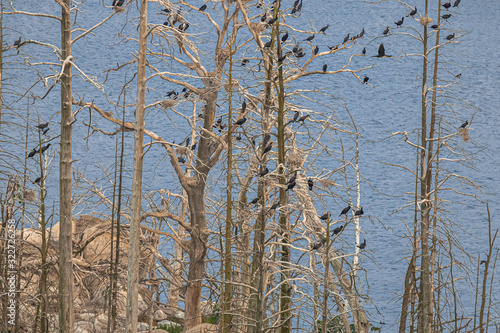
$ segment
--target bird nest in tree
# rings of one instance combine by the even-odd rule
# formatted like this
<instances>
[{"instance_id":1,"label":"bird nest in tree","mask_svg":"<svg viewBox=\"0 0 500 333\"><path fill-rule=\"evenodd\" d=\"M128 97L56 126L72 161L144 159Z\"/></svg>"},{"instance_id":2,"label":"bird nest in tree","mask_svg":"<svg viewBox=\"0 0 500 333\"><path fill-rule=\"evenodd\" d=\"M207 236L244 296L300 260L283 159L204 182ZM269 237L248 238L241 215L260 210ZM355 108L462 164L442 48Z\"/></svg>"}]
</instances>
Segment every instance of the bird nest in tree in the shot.
<instances>
[{"instance_id":1,"label":"bird nest in tree","mask_svg":"<svg viewBox=\"0 0 500 333\"><path fill-rule=\"evenodd\" d=\"M163 100L158 104L165 110L166 110L175 106L179 103L178 101L174 100Z\"/></svg>"},{"instance_id":2,"label":"bird nest in tree","mask_svg":"<svg viewBox=\"0 0 500 333\"><path fill-rule=\"evenodd\" d=\"M426 26L433 22L433 19L427 16L423 17L421 17L419 21L422 26Z\"/></svg>"},{"instance_id":3,"label":"bird nest in tree","mask_svg":"<svg viewBox=\"0 0 500 333\"><path fill-rule=\"evenodd\" d=\"M32 189L29 189L24 191L24 199L29 202L33 202L36 201L37 195L36 196L36 191Z\"/></svg>"},{"instance_id":4,"label":"bird nest in tree","mask_svg":"<svg viewBox=\"0 0 500 333\"><path fill-rule=\"evenodd\" d=\"M459 133L463 140L465 142L469 141L469 137L468 130L467 128L460 128Z\"/></svg>"},{"instance_id":5,"label":"bird nest in tree","mask_svg":"<svg viewBox=\"0 0 500 333\"><path fill-rule=\"evenodd\" d=\"M120 6L115 6L115 11L116 13L120 13L125 11L125 8Z\"/></svg>"},{"instance_id":6,"label":"bird nest in tree","mask_svg":"<svg viewBox=\"0 0 500 333\"><path fill-rule=\"evenodd\" d=\"M300 152L293 150L287 154L287 158L286 158L288 166L291 170L300 169L300 168L303 164L304 160L304 156Z\"/></svg>"},{"instance_id":7,"label":"bird nest in tree","mask_svg":"<svg viewBox=\"0 0 500 333\"><path fill-rule=\"evenodd\" d=\"M265 24L264 24L260 22L251 22L249 26L251 30L255 31L258 34L260 34L264 32L265 30Z\"/></svg>"},{"instance_id":8,"label":"bird nest in tree","mask_svg":"<svg viewBox=\"0 0 500 333\"><path fill-rule=\"evenodd\" d=\"M335 186L335 182L331 180L327 179L323 179L318 182L325 188L333 186Z\"/></svg>"},{"instance_id":9,"label":"bird nest in tree","mask_svg":"<svg viewBox=\"0 0 500 333\"><path fill-rule=\"evenodd\" d=\"M231 88L229 82L230 81L226 81L223 86L225 91L228 92L231 90L233 90L234 91L238 86L239 85L239 81L237 80L232 80L231 84Z\"/></svg>"}]
</instances>

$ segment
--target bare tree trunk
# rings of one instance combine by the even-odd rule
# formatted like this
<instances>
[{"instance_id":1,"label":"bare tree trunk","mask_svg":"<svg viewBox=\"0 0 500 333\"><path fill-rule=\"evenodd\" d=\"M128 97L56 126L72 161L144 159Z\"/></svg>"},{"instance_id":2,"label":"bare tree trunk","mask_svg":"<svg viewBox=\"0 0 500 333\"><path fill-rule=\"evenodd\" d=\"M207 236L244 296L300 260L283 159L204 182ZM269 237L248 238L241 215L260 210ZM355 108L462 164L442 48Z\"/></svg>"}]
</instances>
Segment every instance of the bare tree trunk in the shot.
<instances>
[{"instance_id":1,"label":"bare tree trunk","mask_svg":"<svg viewBox=\"0 0 500 333\"><path fill-rule=\"evenodd\" d=\"M72 91L72 65L71 14L70 12L71 0L64 0L61 4L62 9L61 26L61 46L63 65L61 80L61 127L60 150L60 222L59 245L59 331L62 333L71 333L74 329L73 290L72 251L72 163L72 127L73 121L72 104L73 100Z\"/></svg>"},{"instance_id":2,"label":"bare tree trunk","mask_svg":"<svg viewBox=\"0 0 500 333\"><path fill-rule=\"evenodd\" d=\"M143 158L144 113L145 109L145 73L147 42L147 0L141 0L140 13L139 59L138 64L137 91L137 95L135 115L134 150L133 169L132 200L132 216L130 224L129 249L127 280L127 300L126 323L126 333L137 333L138 311L139 242L140 234L140 225L142 205L142 180Z\"/></svg>"}]
</instances>

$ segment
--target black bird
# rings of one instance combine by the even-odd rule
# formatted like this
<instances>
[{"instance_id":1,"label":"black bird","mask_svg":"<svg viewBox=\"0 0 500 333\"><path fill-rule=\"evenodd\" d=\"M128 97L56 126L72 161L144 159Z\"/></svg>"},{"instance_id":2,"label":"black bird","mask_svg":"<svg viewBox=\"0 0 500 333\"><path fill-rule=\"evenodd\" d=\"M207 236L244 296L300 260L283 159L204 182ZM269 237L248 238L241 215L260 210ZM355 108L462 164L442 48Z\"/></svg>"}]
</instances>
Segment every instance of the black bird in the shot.
<instances>
[{"instance_id":1,"label":"black bird","mask_svg":"<svg viewBox=\"0 0 500 333\"><path fill-rule=\"evenodd\" d=\"M283 55L282 56L278 58L278 62L281 63L286 59L287 55L287 54Z\"/></svg>"},{"instance_id":2,"label":"black bird","mask_svg":"<svg viewBox=\"0 0 500 333\"><path fill-rule=\"evenodd\" d=\"M300 11L302 7L302 1L296 8L297 11Z\"/></svg>"},{"instance_id":3,"label":"black bird","mask_svg":"<svg viewBox=\"0 0 500 333\"><path fill-rule=\"evenodd\" d=\"M266 21L267 17L267 13L264 13L260 20L262 22Z\"/></svg>"},{"instance_id":4,"label":"black bird","mask_svg":"<svg viewBox=\"0 0 500 333\"><path fill-rule=\"evenodd\" d=\"M302 52L295 54L295 57L300 58L304 57L306 54Z\"/></svg>"},{"instance_id":5,"label":"black bird","mask_svg":"<svg viewBox=\"0 0 500 333\"><path fill-rule=\"evenodd\" d=\"M177 158L178 162L182 164L185 163L186 163L185 157L184 159L181 155L180 157Z\"/></svg>"},{"instance_id":6,"label":"black bird","mask_svg":"<svg viewBox=\"0 0 500 333\"><path fill-rule=\"evenodd\" d=\"M267 144L271 138L270 134L266 134L263 139L262 144L262 146L268 145Z\"/></svg>"},{"instance_id":7,"label":"black bird","mask_svg":"<svg viewBox=\"0 0 500 333\"><path fill-rule=\"evenodd\" d=\"M259 201L259 197L254 198L252 201L251 200L249 204L251 205L255 204Z\"/></svg>"},{"instance_id":8,"label":"black bird","mask_svg":"<svg viewBox=\"0 0 500 333\"><path fill-rule=\"evenodd\" d=\"M254 147L256 143L254 137L251 141L251 142Z\"/></svg>"},{"instance_id":9,"label":"black bird","mask_svg":"<svg viewBox=\"0 0 500 333\"><path fill-rule=\"evenodd\" d=\"M162 24L165 26L169 26L171 24L167 21L166 21Z\"/></svg>"},{"instance_id":10,"label":"black bird","mask_svg":"<svg viewBox=\"0 0 500 333\"><path fill-rule=\"evenodd\" d=\"M442 18L445 20L449 19L452 15L453 14L444 14L446 15L442 15Z\"/></svg>"},{"instance_id":11,"label":"black bird","mask_svg":"<svg viewBox=\"0 0 500 333\"><path fill-rule=\"evenodd\" d=\"M453 7L458 7L458 6L461 1L462 0L455 0L454 5L453 3Z\"/></svg>"},{"instance_id":12,"label":"black bird","mask_svg":"<svg viewBox=\"0 0 500 333\"><path fill-rule=\"evenodd\" d=\"M369 79L369 77L365 76L363 78L363 83L366 84L367 84L367 83Z\"/></svg>"},{"instance_id":13,"label":"black bird","mask_svg":"<svg viewBox=\"0 0 500 333\"><path fill-rule=\"evenodd\" d=\"M241 141L242 137L241 138L241 134L239 134L234 138L238 141Z\"/></svg>"},{"instance_id":14,"label":"black bird","mask_svg":"<svg viewBox=\"0 0 500 333\"><path fill-rule=\"evenodd\" d=\"M469 123L468 124L468 120L465 120L467 121L463 123L460 127L461 128L466 128L467 127Z\"/></svg>"},{"instance_id":15,"label":"black bird","mask_svg":"<svg viewBox=\"0 0 500 333\"><path fill-rule=\"evenodd\" d=\"M390 29L390 27L388 27L383 31L383 35L387 35L389 33Z\"/></svg>"},{"instance_id":16,"label":"black bird","mask_svg":"<svg viewBox=\"0 0 500 333\"><path fill-rule=\"evenodd\" d=\"M327 25L323 27L322 27L319 32L320 33L326 34L325 33L325 32L329 27L331 25Z\"/></svg>"},{"instance_id":17,"label":"black bird","mask_svg":"<svg viewBox=\"0 0 500 333\"><path fill-rule=\"evenodd\" d=\"M363 48L362 53L362 55L366 55L366 48L367 47Z\"/></svg>"},{"instance_id":18,"label":"black bird","mask_svg":"<svg viewBox=\"0 0 500 333\"><path fill-rule=\"evenodd\" d=\"M357 210L354 215L356 216L360 216L364 214L363 207L359 207L361 208Z\"/></svg>"},{"instance_id":19,"label":"black bird","mask_svg":"<svg viewBox=\"0 0 500 333\"><path fill-rule=\"evenodd\" d=\"M46 134L49 130L48 126L44 131L43 129L43 135L47 135Z\"/></svg>"},{"instance_id":20,"label":"black bird","mask_svg":"<svg viewBox=\"0 0 500 333\"><path fill-rule=\"evenodd\" d=\"M264 44L264 48L269 48L272 44L272 40L269 41Z\"/></svg>"},{"instance_id":21,"label":"black bird","mask_svg":"<svg viewBox=\"0 0 500 333\"><path fill-rule=\"evenodd\" d=\"M447 36L446 39L451 41L455 36L455 33L452 34Z\"/></svg>"},{"instance_id":22,"label":"black bird","mask_svg":"<svg viewBox=\"0 0 500 333\"><path fill-rule=\"evenodd\" d=\"M272 18L266 23L271 24L272 24L277 21L278 17L277 15L276 17Z\"/></svg>"},{"instance_id":23,"label":"black bird","mask_svg":"<svg viewBox=\"0 0 500 333\"><path fill-rule=\"evenodd\" d=\"M295 111L293 119L293 122L296 122L298 119L300 115L301 114L297 111Z\"/></svg>"},{"instance_id":24,"label":"black bird","mask_svg":"<svg viewBox=\"0 0 500 333\"><path fill-rule=\"evenodd\" d=\"M243 116L243 117L237 120L234 124L234 125L238 125L239 126L245 123L247 119L247 118Z\"/></svg>"},{"instance_id":25,"label":"black bird","mask_svg":"<svg viewBox=\"0 0 500 333\"><path fill-rule=\"evenodd\" d=\"M34 149L28 154L28 158L30 158L34 156L38 151L36 148L32 148Z\"/></svg>"},{"instance_id":26,"label":"black bird","mask_svg":"<svg viewBox=\"0 0 500 333\"><path fill-rule=\"evenodd\" d=\"M342 226L336 227L333 231L333 235L339 234L344 228L344 225L340 225Z\"/></svg>"},{"instance_id":27,"label":"black bird","mask_svg":"<svg viewBox=\"0 0 500 333\"><path fill-rule=\"evenodd\" d=\"M375 57L381 58L386 57L391 57L391 58L394 56L390 55L386 55L385 53L385 49L383 45L384 44L380 44L379 48L378 49L378 54L374 56L371 57Z\"/></svg>"},{"instance_id":28,"label":"black bird","mask_svg":"<svg viewBox=\"0 0 500 333\"><path fill-rule=\"evenodd\" d=\"M114 0L113 2L113 6L121 7L124 3L124 0L117 0L119 1Z\"/></svg>"},{"instance_id":29,"label":"black bird","mask_svg":"<svg viewBox=\"0 0 500 333\"><path fill-rule=\"evenodd\" d=\"M20 46L22 37L18 37L20 38L18 40L14 42L13 46L16 46L18 49L19 47Z\"/></svg>"},{"instance_id":30,"label":"black bird","mask_svg":"<svg viewBox=\"0 0 500 333\"><path fill-rule=\"evenodd\" d=\"M449 9L452 5L451 6L451 2L446 3L442 4L442 5L445 9Z\"/></svg>"},{"instance_id":31,"label":"black bird","mask_svg":"<svg viewBox=\"0 0 500 333\"><path fill-rule=\"evenodd\" d=\"M48 127L49 125L48 121L47 123L43 124L43 123L36 126L35 127L39 129L44 129Z\"/></svg>"},{"instance_id":32,"label":"black bird","mask_svg":"<svg viewBox=\"0 0 500 333\"><path fill-rule=\"evenodd\" d=\"M314 34L310 36L305 39L305 41L312 41L314 39L315 35Z\"/></svg>"},{"instance_id":33,"label":"black bird","mask_svg":"<svg viewBox=\"0 0 500 333\"><path fill-rule=\"evenodd\" d=\"M346 37L344 39L343 44L345 44L349 39L350 33L348 33Z\"/></svg>"},{"instance_id":34,"label":"black bird","mask_svg":"<svg viewBox=\"0 0 500 333\"><path fill-rule=\"evenodd\" d=\"M326 239L324 238L322 238L321 241L318 242L312 245L311 250L317 250L322 247L322 246L326 241Z\"/></svg>"},{"instance_id":35,"label":"black bird","mask_svg":"<svg viewBox=\"0 0 500 333\"><path fill-rule=\"evenodd\" d=\"M364 239L364 242L358 245L358 248L362 250L366 247L366 239Z\"/></svg>"},{"instance_id":36,"label":"black bird","mask_svg":"<svg viewBox=\"0 0 500 333\"><path fill-rule=\"evenodd\" d=\"M413 16L417 13L417 6L415 6L415 8L411 11L407 17L410 16L414 17Z\"/></svg>"},{"instance_id":37,"label":"black bird","mask_svg":"<svg viewBox=\"0 0 500 333\"><path fill-rule=\"evenodd\" d=\"M329 219L330 219L331 214L332 213L328 212L319 217L321 221L322 220L325 221Z\"/></svg>"},{"instance_id":38,"label":"black bird","mask_svg":"<svg viewBox=\"0 0 500 333\"><path fill-rule=\"evenodd\" d=\"M291 182L293 183L288 184L286 191L293 189L296 185L296 182Z\"/></svg>"},{"instance_id":39,"label":"black bird","mask_svg":"<svg viewBox=\"0 0 500 333\"><path fill-rule=\"evenodd\" d=\"M246 103L246 99L245 99L242 104L241 113L244 113L246 109L247 104Z\"/></svg>"},{"instance_id":40,"label":"black bird","mask_svg":"<svg viewBox=\"0 0 500 333\"><path fill-rule=\"evenodd\" d=\"M286 183L287 184L294 183L296 181L297 175L297 170L294 175L295 176L293 176L290 178L289 179Z\"/></svg>"},{"instance_id":41,"label":"black bird","mask_svg":"<svg viewBox=\"0 0 500 333\"><path fill-rule=\"evenodd\" d=\"M322 67L323 72L326 72L327 68L327 64L324 64Z\"/></svg>"},{"instance_id":42,"label":"black bird","mask_svg":"<svg viewBox=\"0 0 500 333\"><path fill-rule=\"evenodd\" d=\"M264 170L260 171L258 175L260 176L264 176L269 173L269 169L266 167Z\"/></svg>"},{"instance_id":43,"label":"black bird","mask_svg":"<svg viewBox=\"0 0 500 333\"><path fill-rule=\"evenodd\" d=\"M284 42L288 39L289 35L290 34L286 33L282 36L281 41Z\"/></svg>"},{"instance_id":44,"label":"black bird","mask_svg":"<svg viewBox=\"0 0 500 333\"><path fill-rule=\"evenodd\" d=\"M398 26L398 27L402 25L404 21L404 17L401 17L403 18L399 21L395 22L396 26Z\"/></svg>"},{"instance_id":45,"label":"black bird","mask_svg":"<svg viewBox=\"0 0 500 333\"><path fill-rule=\"evenodd\" d=\"M46 145L41 147L40 152L42 155L51 145L50 143Z\"/></svg>"},{"instance_id":46,"label":"black bird","mask_svg":"<svg viewBox=\"0 0 500 333\"><path fill-rule=\"evenodd\" d=\"M313 190L314 184L314 182L312 178L310 178L307 183L310 191Z\"/></svg>"},{"instance_id":47,"label":"black bird","mask_svg":"<svg viewBox=\"0 0 500 333\"><path fill-rule=\"evenodd\" d=\"M262 155L264 155L269 152L272 148L273 142L269 142L271 143L267 146L265 148L263 151Z\"/></svg>"},{"instance_id":48,"label":"black bird","mask_svg":"<svg viewBox=\"0 0 500 333\"><path fill-rule=\"evenodd\" d=\"M313 54L316 55L317 55L319 51L319 47L317 46L316 46L313 51Z\"/></svg>"},{"instance_id":49,"label":"black bird","mask_svg":"<svg viewBox=\"0 0 500 333\"><path fill-rule=\"evenodd\" d=\"M434 24L436 25L432 25L431 28L433 29L437 29L438 27L438 25Z\"/></svg>"},{"instance_id":50,"label":"black bird","mask_svg":"<svg viewBox=\"0 0 500 333\"><path fill-rule=\"evenodd\" d=\"M278 202L274 203L270 208L270 210L275 210L280 204L279 200Z\"/></svg>"},{"instance_id":51,"label":"black bird","mask_svg":"<svg viewBox=\"0 0 500 333\"><path fill-rule=\"evenodd\" d=\"M333 46L331 47L327 45L327 46L330 50L331 51L337 50L339 48L337 46Z\"/></svg>"},{"instance_id":52,"label":"black bird","mask_svg":"<svg viewBox=\"0 0 500 333\"><path fill-rule=\"evenodd\" d=\"M41 179L42 181L43 176L38 177L33 183L36 184L40 183Z\"/></svg>"},{"instance_id":53,"label":"black bird","mask_svg":"<svg viewBox=\"0 0 500 333\"><path fill-rule=\"evenodd\" d=\"M365 32L364 27L358 36L356 37L361 38L364 36Z\"/></svg>"},{"instance_id":54,"label":"black bird","mask_svg":"<svg viewBox=\"0 0 500 333\"><path fill-rule=\"evenodd\" d=\"M486 263L486 260L481 260L480 262L480 266L481 265Z\"/></svg>"},{"instance_id":55,"label":"black bird","mask_svg":"<svg viewBox=\"0 0 500 333\"><path fill-rule=\"evenodd\" d=\"M245 66L249 61L248 59L243 59L241 63L241 66Z\"/></svg>"},{"instance_id":56,"label":"black bird","mask_svg":"<svg viewBox=\"0 0 500 333\"><path fill-rule=\"evenodd\" d=\"M191 150L195 150L197 145L196 141L191 147Z\"/></svg>"},{"instance_id":57,"label":"black bird","mask_svg":"<svg viewBox=\"0 0 500 333\"><path fill-rule=\"evenodd\" d=\"M186 31L188 29L189 25L188 23L184 22L180 24L178 28L181 31Z\"/></svg>"},{"instance_id":58,"label":"black bird","mask_svg":"<svg viewBox=\"0 0 500 333\"><path fill-rule=\"evenodd\" d=\"M346 215L347 217L347 214L350 210L351 208L349 204L347 207L342 210L339 216Z\"/></svg>"},{"instance_id":59,"label":"black bird","mask_svg":"<svg viewBox=\"0 0 500 333\"><path fill-rule=\"evenodd\" d=\"M202 5L199 9L199 11L202 11L202 13L205 9L206 11L207 5L206 4Z\"/></svg>"},{"instance_id":60,"label":"black bird","mask_svg":"<svg viewBox=\"0 0 500 333\"><path fill-rule=\"evenodd\" d=\"M460 73L458 74L454 77L459 78L463 75Z\"/></svg>"},{"instance_id":61,"label":"black bird","mask_svg":"<svg viewBox=\"0 0 500 333\"><path fill-rule=\"evenodd\" d=\"M169 8L165 8L161 10L166 13L170 13L170 9Z\"/></svg>"},{"instance_id":62,"label":"black bird","mask_svg":"<svg viewBox=\"0 0 500 333\"><path fill-rule=\"evenodd\" d=\"M174 90L167 92L166 96L169 97L171 97L173 94L174 96L177 95L176 91Z\"/></svg>"},{"instance_id":63,"label":"black bird","mask_svg":"<svg viewBox=\"0 0 500 333\"><path fill-rule=\"evenodd\" d=\"M304 121L311 115L304 115L306 116L301 116L298 120L298 122L303 123L304 123Z\"/></svg>"}]
</instances>

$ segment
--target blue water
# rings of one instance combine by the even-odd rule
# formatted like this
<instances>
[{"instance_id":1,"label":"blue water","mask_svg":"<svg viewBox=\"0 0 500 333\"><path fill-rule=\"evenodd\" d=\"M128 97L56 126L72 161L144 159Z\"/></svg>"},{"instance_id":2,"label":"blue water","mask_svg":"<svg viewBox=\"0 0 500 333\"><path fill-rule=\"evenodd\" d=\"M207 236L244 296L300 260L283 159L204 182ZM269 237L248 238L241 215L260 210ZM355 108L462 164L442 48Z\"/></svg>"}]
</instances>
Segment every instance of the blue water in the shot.
<instances>
[{"instance_id":1,"label":"blue water","mask_svg":"<svg viewBox=\"0 0 500 333\"><path fill-rule=\"evenodd\" d=\"M410 224L413 218L412 206L397 213L392 213L412 201L413 177L409 172L380 163L385 162L414 168L415 150L404 143L400 137L387 138L395 131L408 131L413 142L418 142L418 130L420 123L421 57L402 55L422 52L419 43L403 33L413 32L407 26L423 31L418 22L406 18L404 28L393 29L388 37L379 38L386 26L395 27L394 23L410 11L397 2L384 2L376 5L360 1L353 2L305 0L300 18L288 18L287 23L301 29L318 29L327 24L331 25L326 35L316 35L314 42L324 52L328 46L341 42L347 33L356 34L364 27L366 36L350 49L313 62L309 69L319 69L326 62L331 70L343 65L351 54L358 53L366 46L367 55L375 55L380 42L384 43L387 53L393 55L394 59L354 58L351 68L374 67L360 74L369 76L374 88L362 84L348 73L331 76L308 76L291 85L290 89L317 89L334 96L307 94L320 100L324 107L296 98L297 102L333 118L339 125L351 122L343 107L344 102L353 116L362 136L360 143L360 169L363 175L361 201L366 215L362 220L363 237L368 241L363 267L366 271L372 303L365 304L374 323L387 322L387 331L393 331L400 308L396 294L401 292L407 263L403 258L408 257L410 248L404 237L407 232L403 220ZM456 163L443 162L444 168L473 180L483 192L452 180L447 187L473 194L483 202L489 201L494 230L499 227L498 215L500 211L499 135L500 78L500 24L497 15L500 9L500 2L494 0L476 1L464 0L444 27L457 35L456 42L441 49L440 84L446 85L454 81L438 99L443 129L451 133L464 121L473 119L469 128L470 142L452 141L471 156L470 167ZM102 83L105 79L105 70L132 59L136 42L124 40L121 34L135 33L134 19L137 14L135 4L131 4L125 12L115 16L94 33L77 42L72 51L80 69ZM114 158L115 138L95 133L84 142L88 129L82 124L90 122L88 110L82 110L74 127L74 168L110 191L102 170L110 171ZM485 205L469 197L458 196L452 192L442 192L441 197L455 202L441 204L448 218L456 224L453 228L466 252L474 257L487 251L487 226ZM11 49L7 54L4 77L11 79L3 84L12 84L10 90L20 91L16 86L27 88L34 83L36 69L46 74L59 72L59 68L32 67L28 71L18 63L57 62L52 50L31 44L23 47L18 55ZM19 37L60 45L58 22L50 19L7 15L5 22L7 36L3 39L10 44ZM124 71L110 73L103 92L74 77L75 100L82 97L119 116L121 110L106 103L106 99L115 103L122 100L121 86L132 77L133 66L125 78ZM155 146L145 155L145 193L164 188L177 193L180 188L163 149ZM148 111L146 126L166 139L181 142L189 132L185 122L169 113L175 121L168 120L159 108ZM57 86L47 97L30 106L30 122L45 121L58 122L59 90ZM83 29L92 26L113 12L98 2L84 0L77 20ZM210 28L196 11L186 15L191 25L190 30L202 44L202 49L209 52L214 46ZM148 82L147 104L163 99L166 92L177 87L156 78ZM54 1L42 0L34 7L28 3L15 2L16 8L58 15L60 10ZM57 204L58 197L57 162L55 158L47 182L49 202ZM472 288L460 281L458 288L464 304L464 312L470 316L474 301ZM26 102L4 88L4 101L22 115L26 114ZM325 210L340 211L347 199L345 192L339 191L340 198L326 199ZM133 137L129 132L126 138L128 166L126 184L130 186ZM339 167L339 162L327 156L321 156L316 163L316 169ZM160 8L153 4L149 8L149 21L161 24L165 19L160 16ZM223 165L218 165L211 174L214 193L225 181L217 176ZM87 206L80 204L74 211L99 211L104 207L96 202ZM49 89L38 83L27 96L43 96ZM257 56L253 42L236 56ZM251 83L252 78L247 71L236 66L236 76ZM94 113L91 120L105 130L112 131L115 127L101 121ZM132 82L125 98L130 105L135 99L135 86ZM354 241L352 228L344 232L344 239L352 249ZM347 158L352 158L353 139L344 137L344 145L348 147ZM191 114L189 102L175 108L187 116ZM15 137L23 138L23 129L12 127L8 129ZM3 148L22 154L20 148L2 143ZM30 149L37 138L36 131L31 130L29 141ZM126 108L126 119L132 121L134 108ZM38 176L30 160L30 180ZM424 1L415 1L412 5L423 11ZM457 257L467 267L475 269L466 258ZM296 41L303 41L309 34L295 35ZM450 153L443 151L441 158L456 158ZM338 147L338 137L332 136L332 147ZM220 113L227 109L226 103L220 100ZM12 159L11 164L20 169L20 161ZM318 210L323 211L323 202L317 201ZM161 70L170 71L170 67L162 63ZM312 51L302 42L309 57ZM13 120L5 113L2 120ZM58 130L52 126L51 138ZM463 73L460 79L453 78L457 73ZM436 19L434 8L429 15ZM466 276L467 270L455 274Z\"/></svg>"}]
</instances>

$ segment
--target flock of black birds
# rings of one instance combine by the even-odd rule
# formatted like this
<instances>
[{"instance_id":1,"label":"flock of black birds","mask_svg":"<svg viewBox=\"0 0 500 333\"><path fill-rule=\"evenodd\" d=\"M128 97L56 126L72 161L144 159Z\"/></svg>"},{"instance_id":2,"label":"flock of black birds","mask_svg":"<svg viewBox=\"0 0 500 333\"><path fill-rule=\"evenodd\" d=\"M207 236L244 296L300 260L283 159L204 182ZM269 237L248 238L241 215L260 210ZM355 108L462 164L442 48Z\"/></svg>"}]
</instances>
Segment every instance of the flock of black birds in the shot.
<instances>
[{"instance_id":1,"label":"flock of black birds","mask_svg":"<svg viewBox=\"0 0 500 333\"><path fill-rule=\"evenodd\" d=\"M39 150L37 147L33 148L29 153L27 156L28 159L33 157L37 154L43 155L43 153L49 149L51 145L49 142L48 144L41 146ZM49 122L45 123L41 123L35 126L43 135L46 135L49 130ZM42 175L33 181L33 184L40 184L41 180L43 179L43 175Z\"/></svg>"}]
</instances>

